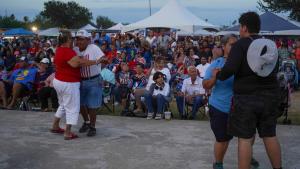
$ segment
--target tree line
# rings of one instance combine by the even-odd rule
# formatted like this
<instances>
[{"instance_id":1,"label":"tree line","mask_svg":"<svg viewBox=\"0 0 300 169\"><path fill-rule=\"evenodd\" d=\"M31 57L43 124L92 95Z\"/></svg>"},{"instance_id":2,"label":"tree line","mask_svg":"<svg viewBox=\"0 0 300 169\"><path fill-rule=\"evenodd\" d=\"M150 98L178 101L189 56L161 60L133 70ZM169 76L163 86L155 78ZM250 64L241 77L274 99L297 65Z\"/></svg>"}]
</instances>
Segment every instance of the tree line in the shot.
<instances>
[{"instance_id":1,"label":"tree line","mask_svg":"<svg viewBox=\"0 0 300 169\"><path fill-rule=\"evenodd\" d=\"M21 27L29 29L33 26L37 26L40 29L44 29L52 27L58 27L63 28L76 29L81 27L89 23L99 28L106 29L116 24L109 18L105 16L97 16L95 25L92 21L93 17L91 12L87 8L80 5L74 1L66 2L52 0L44 3L44 9L31 21L28 16L24 16L22 20L17 20L14 14L7 16L0 16L0 28L12 28Z\"/></svg>"},{"instance_id":2,"label":"tree line","mask_svg":"<svg viewBox=\"0 0 300 169\"><path fill-rule=\"evenodd\" d=\"M36 26L40 29L44 29L52 27L68 28L72 29L76 29L81 27L89 23L99 28L106 29L116 24L109 18L105 16L98 16L96 19L96 24L93 24L92 21L93 17L91 12L87 8L80 5L74 1L66 2L56 0L52 0L44 3L44 9L31 21L28 16L24 16L22 20L17 20L14 14L12 14L9 16L0 16L0 28L8 28L23 27L29 29L33 26ZM284 12L289 12L289 18L300 22L300 0L258 0L258 7L261 11Z\"/></svg>"}]
</instances>

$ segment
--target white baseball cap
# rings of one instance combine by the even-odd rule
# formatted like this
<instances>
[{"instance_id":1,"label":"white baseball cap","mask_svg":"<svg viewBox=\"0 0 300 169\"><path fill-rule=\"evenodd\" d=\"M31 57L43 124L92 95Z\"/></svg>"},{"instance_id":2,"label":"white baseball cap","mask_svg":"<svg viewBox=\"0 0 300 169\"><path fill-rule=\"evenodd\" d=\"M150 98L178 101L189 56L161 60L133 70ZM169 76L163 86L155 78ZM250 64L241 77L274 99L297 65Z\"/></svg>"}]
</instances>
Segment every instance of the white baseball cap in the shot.
<instances>
[{"instance_id":1,"label":"white baseball cap","mask_svg":"<svg viewBox=\"0 0 300 169\"><path fill-rule=\"evenodd\" d=\"M82 30L77 31L76 36L76 37L87 38L91 37L91 34L87 32L87 31L82 29Z\"/></svg>"},{"instance_id":2,"label":"white baseball cap","mask_svg":"<svg viewBox=\"0 0 300 169\"><path fill-rule=\"evenodd\" d=\"M48 58L43 58L40 62L40 63L49 64L50 62Z\"/></svg>"},{"instance_id":3,"label":"white baseball cap","mask_svg":"<svg viewBox=\"0 0 300 169\"><path fill-rule=\"evenodd\" d=\"M47 40L45 43L50 45L51 46L52 45L50 40Z\"/></svg>"},{"instance_id":4,"label":"white baseball cap","mask_svg":"<svg viewBox=\"0 0 300 169\"><path fill-rule=\"evenodd\" d=\"M258 75L258 76L265 77L269 76L273 71L277 63L278 57L278 51L275 43L272 41L268 39L255 39L250 45L247 52L247 60L248 64L252 71ZM265 47L267 49L265 53L263 55L262 52Z\"/></svg>"},{"instance_id":5,"label":"white baseball cap","mask_svg":"<svg viewBox=\"0 0 300 169\"><path fill-rule=\"evenodd\" d=\"M23 61L27 62L28 60L29 59L25 56L23 56L19 58L19 61Z\"/></svg>"}]
</instances>

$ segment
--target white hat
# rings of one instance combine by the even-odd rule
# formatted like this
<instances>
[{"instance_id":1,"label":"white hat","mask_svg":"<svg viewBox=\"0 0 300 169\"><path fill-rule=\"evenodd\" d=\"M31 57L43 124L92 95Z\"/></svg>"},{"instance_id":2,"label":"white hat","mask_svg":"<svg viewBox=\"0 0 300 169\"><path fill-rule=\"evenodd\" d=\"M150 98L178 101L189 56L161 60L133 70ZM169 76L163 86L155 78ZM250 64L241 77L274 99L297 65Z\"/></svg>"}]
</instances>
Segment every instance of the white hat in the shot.
<instances>
[{"instance_id":1,"label":"white hat","mask_svg":"<svg viewBox=\"0 0 300 169\"><path fill-rule=\"evenodd\" d=\"M76 37L88 38L91 37L91 34L89 33L85 30L80 30L76 33Z\"/></svg>"},{"instance_id":2,"label":"white hat","mask_svg":"<svg viewBox=\"0 0 300 169\"><path fill-rule=\"evenodd\" d=\"M50 62L48 58L43 58L40 62L40 63L49 64Z\"/></svg>"},{"instance_id":3,"label":"white hat","mask_svg":"<svg viewBox=\"0 0 300 169\"><path fill-rule=\"evenodd\" d=\"M247 59L249 67L251 68L253 72L257 74L258 76L265 77L269 76L274 69L276 65L278 58L278 51L276 45L273 41L266 39L255 39L250 45L248 49L247 55ZM262 51L266 46L266 50L265 54L261 55Z\"/></svg>"},{"instance_id":4,"label":"white hat","mask_svg":"<svg viewBox=\"0 0 300 169\"><path fill-rule=\"evenodd\" d=\"M20 61L24 61L27 62L28 60L26 56L23 56L19 58Z\"/></svg>"},{"instance_id":5,"label":"white hat","mask_svg":"<svg viewBox=\"0 0 300 169\"><path fill-rule=\"evenodd\" d=\"M48 40L47 39L46 44L49 44L51 46L52 45L50 40Z\"/></svg>"}]
</instances>

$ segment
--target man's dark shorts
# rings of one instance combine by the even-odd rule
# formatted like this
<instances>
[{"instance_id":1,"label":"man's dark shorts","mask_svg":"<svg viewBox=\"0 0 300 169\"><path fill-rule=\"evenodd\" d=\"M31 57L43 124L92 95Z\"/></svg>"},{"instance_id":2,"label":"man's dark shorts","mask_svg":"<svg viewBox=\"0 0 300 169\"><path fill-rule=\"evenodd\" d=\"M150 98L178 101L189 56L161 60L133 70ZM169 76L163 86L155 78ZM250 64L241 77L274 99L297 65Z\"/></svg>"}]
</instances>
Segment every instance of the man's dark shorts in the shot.
<instances>
[{"instance_id":1,"label":"man's dark shorts","mask_svg":"<svg viewBox=\"0 0 300 169\"><path fill-rule=\"evenodd\" d=\"M228 122L228 113L225 113L210 105L209 107L209 111L210 121L211 128L215 136L217 142L225 142L229 141L234 137L232 136L227 134Z\"/></svg>"},{"instance_id":2,"label":"man's dark shorts","mask_svg":"<svg viewBox=\"0 0 300 169\"><path fill-rule=\"evenodd\" d=\"M268 91L263 91L257 92L251 95L234 95L233 100L233 104L231 112L229 118L229 123L228 134L241 138L247 139L252 138L255 134L257 129L260 137L271 137L276 136L276 127L277 119L279 112L278 113L279 107L279 92L275 90Z\"/></svg>"}]
</instances>

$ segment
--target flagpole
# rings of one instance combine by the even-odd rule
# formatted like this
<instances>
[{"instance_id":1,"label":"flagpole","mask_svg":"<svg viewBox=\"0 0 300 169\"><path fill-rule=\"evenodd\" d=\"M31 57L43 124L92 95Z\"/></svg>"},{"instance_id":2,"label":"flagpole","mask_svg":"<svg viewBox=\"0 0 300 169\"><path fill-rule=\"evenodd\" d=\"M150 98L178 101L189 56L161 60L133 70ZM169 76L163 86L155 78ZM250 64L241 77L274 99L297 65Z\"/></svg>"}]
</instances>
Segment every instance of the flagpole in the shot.
<instances>
[{"instance_id":1,"label":"flagpole","mask_svg":"<svg viewBox=\"0 0 300 169\"><path fill-rule=\"evenodd\" d=\"M151 2L151 0L148 0L149 4L149 8L150 16L152 15Z\"/></svg>"}]
</instances>

